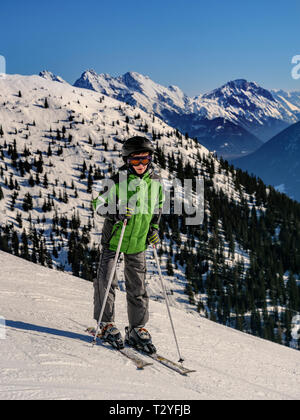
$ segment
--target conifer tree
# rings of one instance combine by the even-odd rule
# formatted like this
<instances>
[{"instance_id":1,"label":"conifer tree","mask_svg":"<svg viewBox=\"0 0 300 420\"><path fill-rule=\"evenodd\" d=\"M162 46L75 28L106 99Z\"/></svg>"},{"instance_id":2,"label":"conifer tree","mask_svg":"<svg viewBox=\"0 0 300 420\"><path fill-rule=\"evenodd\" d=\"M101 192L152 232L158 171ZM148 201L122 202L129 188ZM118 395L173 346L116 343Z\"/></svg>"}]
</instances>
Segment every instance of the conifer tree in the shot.
<instances>
[{"instance_id":1,"label":"conifer tree","mask_svg":"<svg viewBox=\"0 0 300 420\"><path fill-rule=\"evenodd\" d=\"M21 237L21 257L27 260L30 260L29 251L28 240L27 236L26 231L27 230L23 229Z\"/></svg>"}]
</instances>

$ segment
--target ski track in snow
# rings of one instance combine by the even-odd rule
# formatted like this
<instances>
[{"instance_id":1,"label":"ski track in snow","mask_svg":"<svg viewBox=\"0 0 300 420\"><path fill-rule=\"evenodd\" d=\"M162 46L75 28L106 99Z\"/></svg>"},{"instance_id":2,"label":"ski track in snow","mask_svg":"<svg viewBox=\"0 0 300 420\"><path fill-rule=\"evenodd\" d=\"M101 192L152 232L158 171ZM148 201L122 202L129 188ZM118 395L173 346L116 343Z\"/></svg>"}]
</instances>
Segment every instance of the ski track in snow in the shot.
<instances>
[{"instance_id":1,"label":"ski track in snow","mask_svg":"<svg viewBox=\"0 0 300 420\"><path fill-rule=\"evenodd\" d=\"M300 352L233 330L177 308L171 308L182 354L185 359L185 366L198 371L184 377L156 363L142 371L137 370L130 361L105 346L91 347L91 337L84 333L84 327L94 325L92 318L93 286L90 282L53 270L36 265L0 251L0 315L6 319L6 339L0 339L1 356L0 365L0 399L57 399L148 400L253 399L300 399ZM149 329L160 353L174 361L178 358L164 302L151 301ZM117 292L117 323L121 329L126 326L126 297L124 292Z\"/></svg>"}]
</instances>

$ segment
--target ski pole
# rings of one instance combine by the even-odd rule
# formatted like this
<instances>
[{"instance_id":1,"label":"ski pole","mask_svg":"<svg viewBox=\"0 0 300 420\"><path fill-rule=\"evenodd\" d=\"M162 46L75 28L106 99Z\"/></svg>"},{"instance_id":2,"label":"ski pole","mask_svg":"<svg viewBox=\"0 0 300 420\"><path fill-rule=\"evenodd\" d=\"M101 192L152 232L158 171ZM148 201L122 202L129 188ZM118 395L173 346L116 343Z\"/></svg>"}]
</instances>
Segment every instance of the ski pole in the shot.
<instances>
[{"instance_id":1,"label":"ski pole","mask_svg":"<svg viewBox=\"0 0 300 420\"><path fill-rule=\"evenodd\" d=\"M181 364L184 360L181 355L177 339L173 322L171 315L168 299L167 295L166 290L163 279L156 249L155 245L153 243L153 249L154 255L158 270L160 280L164 296L170 321L174 337L178 353L179 357L179 361Z\"/></svg>"},{"instance_id":2,"label":"ski pole","mask_svg":"<svg viewBox=\"0 0 300 420\"><path fill-rule=\"evenodd\" d=\"M102 319L108 296L113 279L115 274L118 258L119 258L120 250L127 223L127 219L125 219L123 223L123 224L119 240L118 245L115 256L112 269L110 275L107 286L106 291L101 309L100 315L98 321L96 330L95 335L93 340L93 344L95 344L97 340L97 337L100 326Z\"/></svg>"}]
</instances>

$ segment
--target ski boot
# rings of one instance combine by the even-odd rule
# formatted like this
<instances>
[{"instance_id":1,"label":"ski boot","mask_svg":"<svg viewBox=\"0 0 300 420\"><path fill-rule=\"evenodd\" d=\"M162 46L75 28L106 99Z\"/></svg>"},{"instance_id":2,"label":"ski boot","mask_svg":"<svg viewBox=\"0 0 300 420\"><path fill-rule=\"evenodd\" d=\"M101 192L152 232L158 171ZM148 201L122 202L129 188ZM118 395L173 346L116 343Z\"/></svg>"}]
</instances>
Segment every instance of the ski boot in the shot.
<instances>
[{"instance_id":1,"label":"ski boot","mask_svg":"<svg viewBox=\"0 0 300 420\"><path fill-rule=\"evenodd\" d=\"M105 322L101 323L101 339L106 342L107 342L117 349L119 350L124 348L124 343L120 332L116 326L112 322L108 322L104 323Z\"/></svg>"},{"instance_id":2,"label":"ski boot","mask_svg":"<svg viewBox=\"0 0 300 420\"><path fill-rule=\"evenodd\" d=\"M156 353L156 349L152 342L150 333L145 329L146 328L140 327L130 329L129 327L125 327L125 343L131 346L137 348L135 349L140 350L150 354Z\"/></svg>"}]
</instances>

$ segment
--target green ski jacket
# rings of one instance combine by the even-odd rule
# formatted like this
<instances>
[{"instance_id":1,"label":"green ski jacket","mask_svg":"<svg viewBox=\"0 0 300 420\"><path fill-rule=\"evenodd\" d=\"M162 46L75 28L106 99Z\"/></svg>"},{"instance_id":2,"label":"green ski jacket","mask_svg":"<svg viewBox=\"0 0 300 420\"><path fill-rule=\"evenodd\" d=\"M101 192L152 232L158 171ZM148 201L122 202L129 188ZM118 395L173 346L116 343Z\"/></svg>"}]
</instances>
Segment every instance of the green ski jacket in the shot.
<instances>
[{"instance_id":1,"label":"green ski jacket","mask_svg":"<svg viewBox=\"0 0 300 420\"><path fill-rule=\"evenodd\" d=\"M141 177L129 171L126 165L122 166L117 174L111 177L106 191L100 193L98 197L92 201L93 208L99 214L105 216L101 242L102 246L114 251L117 249L123 222L118 220L118 216L127 206L134 209L134 213L127 223L120 251L126 254L135 254L146 250L147 246L147 237L150 230L159 228L159 223L162 211L163 201L163 190L160 175L151 163L149 167L142 177Z\"/></svg>"}]
</instances>

